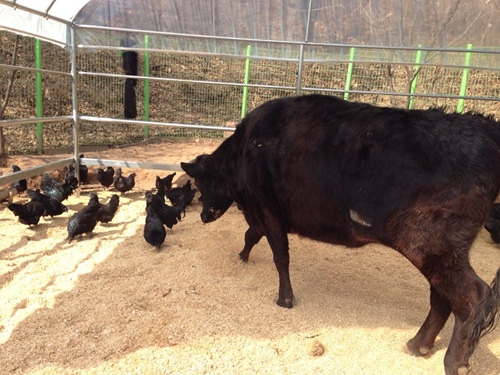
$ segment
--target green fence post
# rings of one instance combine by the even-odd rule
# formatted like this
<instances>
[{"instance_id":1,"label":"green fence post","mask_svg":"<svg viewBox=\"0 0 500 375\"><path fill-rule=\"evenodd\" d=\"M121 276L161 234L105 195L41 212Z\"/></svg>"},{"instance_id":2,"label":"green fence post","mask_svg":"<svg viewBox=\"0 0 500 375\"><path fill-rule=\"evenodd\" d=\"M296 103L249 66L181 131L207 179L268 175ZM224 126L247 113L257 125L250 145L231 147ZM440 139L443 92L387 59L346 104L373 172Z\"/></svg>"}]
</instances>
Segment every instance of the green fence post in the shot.
<instances>
[{"instance_id":1,"label":"green fence post","mask_svg":"<svg viewBox=\"0 0 500 375\"><path fill-rule=\"evenodd\" d=\"M40 72L36 72L35 86L36 92L36 116L39 118L43 117L43 106L42 83L42 75ZM37 142L37 152L42 155L43 152L43 126L41 122L36 124ZM41 43L40 39L35 39L35 65L36 69L41 69Z\"/></svg>"},{"instance_id":2,"label":"green fence post","mask_svg":"<svg viewBox=\"0 0 500 375\"><path fill-rule=\"evenodd\" d=\"M414 76L410 86L410 93L413 94L416 92L416 88L418 76L419 63L421 62L422 51L420 50L421 49L417 50L415 62L416 63L415 68L414 66L416 72L415 76ZM408 105L408 109L412 109L414 102L414 96L410 96L410 99ZM422 44L417 47L422 48Z\"/></svg>"},{"instance_id":3,"label":"green fence post","mask_svg":"<svg viewBox=\"0 0 500 375\"><path fill-rule=\"evenodd\" d=\"M149 109L150 99L149 84L149 80L145 78L144 83L144 120L149 122ZM150 56L149 51L145 51L144 58L144 75L149 77L150 72ZM145 124L144 129L144 137L147 138L149 137L149 126ZM149 37L147 34L144 39L145 48L149 48Z\"/></svg>"},{"instance_id":4,"label":"green fence post","mask_svg":"<svg viewBox=\"0 0 500 375\"><path fill-rule=\"evenodd\" d=\"M467 83L468 79L470 62L472 53L471 52L467 52L465 56L465 69L464 67L462 78L460 90L460 96L465 96L467 88ZM464 106L464 100L465 99L461 98L458 100L457 109L457 113L462 113ZM470 50L472 48L472 44L468 44L466 49Z\"/></svg>"},{"instance_id":5,"label":"green fence post","mask_svg":"<svg viewBox=\"0 0 500 375\"><path fill-rule=\"evenodd\" d=\"M245 64L245 70L244 81L245 85L249 84L250 65L251 45L248 45L246 51L246 56L247 56ZM243 91L242 107L241 111L241 115L242 119L245 115L246 113L247 102L248 92L248 87L249 86L244 86Z\"/></svg>"},{"instance_id":6,"label":"green fence post","mask_svg":"<svg viewBox=\"0 0 500 375\"><path fill-rule=\"evenodd\" d=\"M352 75L353 67L353 63L355 55L355 48L351 46L350 51L349 61L347 74L345 87L344 100L348 100L349 96L349 91L351 87Z\"/></svg>"}]
</instances>

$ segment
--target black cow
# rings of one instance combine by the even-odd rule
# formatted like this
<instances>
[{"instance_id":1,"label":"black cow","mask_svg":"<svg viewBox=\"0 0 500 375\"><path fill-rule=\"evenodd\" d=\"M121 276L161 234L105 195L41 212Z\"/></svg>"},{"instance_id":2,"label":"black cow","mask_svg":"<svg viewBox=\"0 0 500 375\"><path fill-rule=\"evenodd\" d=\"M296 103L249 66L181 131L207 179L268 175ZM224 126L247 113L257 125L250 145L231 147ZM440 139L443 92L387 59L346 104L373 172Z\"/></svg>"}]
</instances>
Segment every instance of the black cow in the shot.
<instances>
[{"instance_id":1,"label":"black cow","mask_svg":"<svg viewBox=\"0 0 500 375\"><path fill-rule=\"evenodd\" d=\"M452 312L455 317L455 327L444 361L446 374L457 374L464 371L480 337L494 328L500 306L500 267L490 288L475 272L469 262L469 249L484 222L500 188L500 125L491 118L475 114L448 114L440 110L409 110L377 107L368 104L352 103L330 96L312 95L277 99L265 103L248 114L237 127L233 135L226 140L210 155L199 155L193 163L181 163L182 168L194 179L202 195L203 208L200 218L205 224L219 218L235 201L250 225L245 234L245 245L239 256L246 262L252 247L265 235L270 245L279 277L279 292L278 305L291 308L294 300L289 275L289 247L287 233L296 233L316 240L355 247L371 243L379 243L393 248L410 260L430 282L430 311L420 330L407 344L413 354L422 355L428 352Z\"/></svg>"}]
</instances>

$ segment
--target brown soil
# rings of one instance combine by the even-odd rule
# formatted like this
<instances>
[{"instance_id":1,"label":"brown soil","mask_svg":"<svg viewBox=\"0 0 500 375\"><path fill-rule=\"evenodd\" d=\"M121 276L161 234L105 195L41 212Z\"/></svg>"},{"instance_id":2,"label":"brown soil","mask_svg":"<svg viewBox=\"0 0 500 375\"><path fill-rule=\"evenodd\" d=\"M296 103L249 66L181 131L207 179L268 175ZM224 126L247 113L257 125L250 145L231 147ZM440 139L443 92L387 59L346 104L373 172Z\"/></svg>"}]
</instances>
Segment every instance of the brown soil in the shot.
<instances>
[{"instance_id":1,"label":"brown soil","mask_svg":"<svg viewBox=\"0 0 500 375\"><path fill-rule=\"evenodd\" d=\"M53 219L42 219L34 230L20 224L3 202L0 217L2 227L0 248L0 374L352 374L443 374L443 355L451 336L453 318L448 322L429 357L420 359L407 354L404 343L417 332L428 311L429 287L425 280L409 262L393 250L375 244L356 249L328 245L290 235L291 275L297 306L289 310L276 306L278 279L268 244L264 240L255 247L248 264L241 263L237 256L243 245L243 236L247 227L240 212L234 206L216 222L204 226L199 219L201 205L197 202L188 208L184 219L170 231L160 251L156 252L143 238L145 211L144 192L152 188L158 171L137 171L137 187L122 196L119 211L111 224L97 226L92 237L67 243L66 225L70 215L88 202L88 191L97 191L101 201L106 201L115 191L103 191L94 179L66 201L71 212ZM85 157L172 163L189 160L201 153L212 151L217 145L216 140L185 143L166 143L86 153ZM471 375L500 375L500 328L482 339L471 360ZM479 275L490 282L500 264L500 250L483 229L474 244L471 254L472 263ZM10 161L24 168L64 156L13 157ZM15 201L26 201L21 195Z\"/></svg>"}]
</instances>

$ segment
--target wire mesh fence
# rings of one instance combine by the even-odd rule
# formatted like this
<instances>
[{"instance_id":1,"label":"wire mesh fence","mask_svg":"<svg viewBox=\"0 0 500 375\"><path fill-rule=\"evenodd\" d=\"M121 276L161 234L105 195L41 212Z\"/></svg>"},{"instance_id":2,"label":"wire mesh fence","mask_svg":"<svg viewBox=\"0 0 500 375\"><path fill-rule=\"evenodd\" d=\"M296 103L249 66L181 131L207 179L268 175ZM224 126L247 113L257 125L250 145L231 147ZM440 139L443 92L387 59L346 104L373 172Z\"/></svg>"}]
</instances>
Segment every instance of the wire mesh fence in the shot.
<instances>
[{"instance_id":1,"label":"wire mesh fence","mask_svg":"<svg viewBox=\"0 0 500 375\"><path fill-rule=\"evenodd\" d=\"M127 102L124 94L127 77L123 76L123 56L117 49L103 50L79 49L76 58L77 77L76 84L77 110L80 115L117 120L105 122L79 120L79 143L85 146L101 145L112 146L133 144L152 138L189 137L222 137L223 132L188 129L174 124L197 124L223 127L239 121L242 115L268 100L295 94L299 87L301 94L328 93L354 101L406 108L446 107L450 111L458 110L462 101L464 111L471 110L500 117L500 69L480 68L481 60L489 62L498 56L474 52L467 63L466 53L454 51L420 51L404 51L392 50L333 48L329 54L324 46L317 54L309 48L306 55L315 57L304 60L302 66L297 58L283 59L236 55L214 55L165 51L138 52L138 77L135 92L136 115L133 119L164 123L169 126L124 123ZM66 50L48 43L41 42L41 71L25 71L19 67L36 68L35 49L35 38L21 37L12 93L3 118L8 119L34 118L41 113L43 117L72 115L71 54ZM37 131L42 129L44 149L70 147L73 143L72 120L51 123L14 125L3 126L8 153L37 153ZM12 33L0 32L0 92L4 93L8 83L15 37ZM36 99L37 90L41 90L41 109ZM41 74L41 88L36 86L36 74ZM381 54L392 54L388 63ZM274 55L270 45L258 47L270 49L270 56ZM298 47L290 55L299 55ZM248 96L244 96L245 84Z\"/></svg>"}]
</instances>

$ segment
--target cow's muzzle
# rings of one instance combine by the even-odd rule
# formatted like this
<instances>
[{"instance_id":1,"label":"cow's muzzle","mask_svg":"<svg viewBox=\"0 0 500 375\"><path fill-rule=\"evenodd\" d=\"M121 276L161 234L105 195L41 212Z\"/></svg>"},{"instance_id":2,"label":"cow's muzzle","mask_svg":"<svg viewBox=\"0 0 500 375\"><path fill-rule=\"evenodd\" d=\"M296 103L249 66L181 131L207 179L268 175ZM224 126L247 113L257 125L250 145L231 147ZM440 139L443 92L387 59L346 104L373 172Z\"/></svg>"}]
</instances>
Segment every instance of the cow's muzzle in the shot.
<instances>
[{"instance_id":1,"label":"cow's muzzle","mask_svg":"<svg viewBox=\"0 0 500 375\"><path fill-rule=\"evenodd\" d=\"M209 223L217 219L211 214L204 211L200 214L201 220L204 223Z\"/></svg>"},{"instance_id":2,"label":"cow's muzzle","mask_svg":"<svg viewBox=\"0 0 500 375\"><path fill-rule=\"evenodd\" d=\"M217 209L212 207L208 209L204 209L201 214L201 219L203 223L209 223L216 220L224 214L226 210L222 209Z\"/></svg>"}]
</instances>

